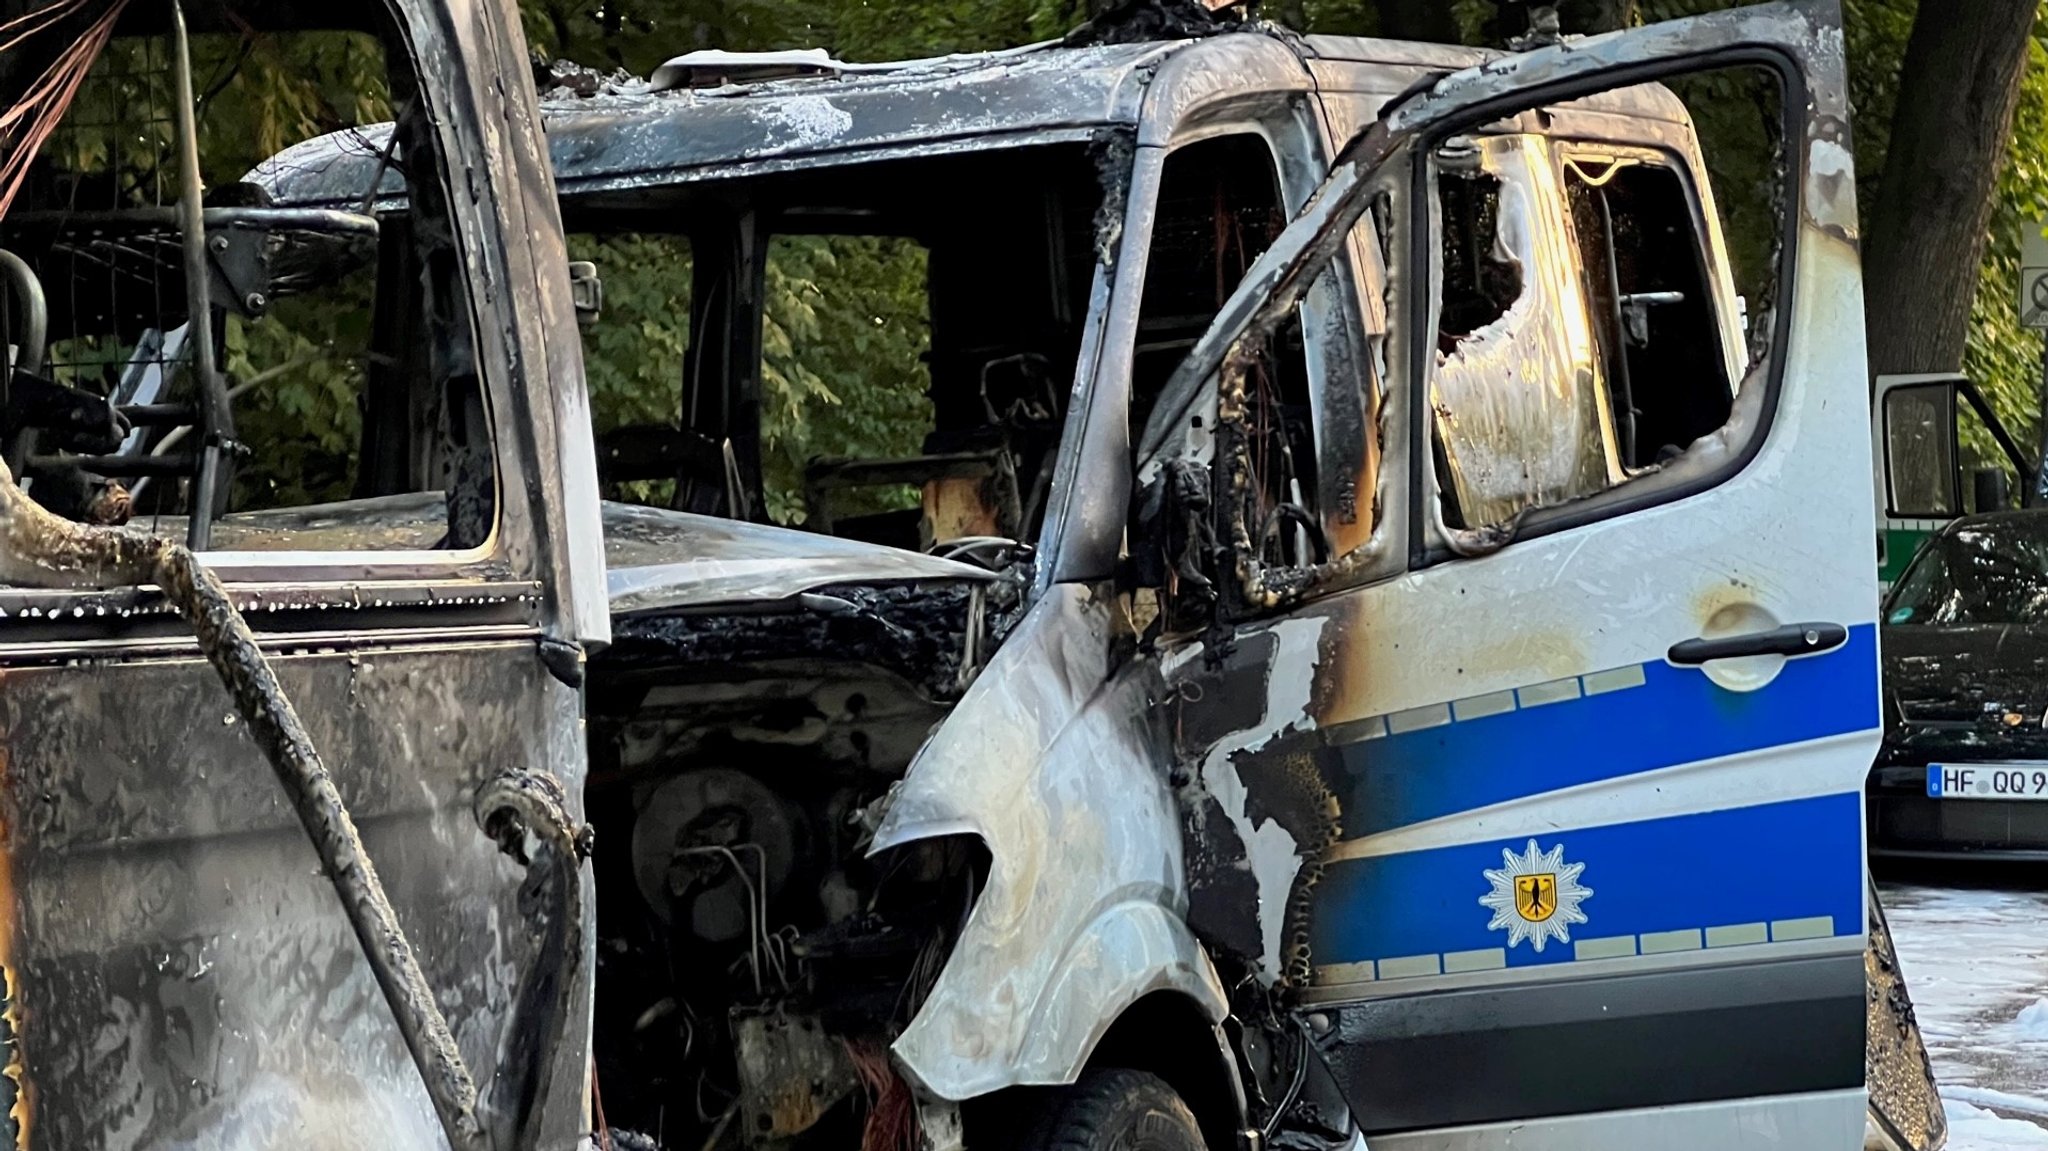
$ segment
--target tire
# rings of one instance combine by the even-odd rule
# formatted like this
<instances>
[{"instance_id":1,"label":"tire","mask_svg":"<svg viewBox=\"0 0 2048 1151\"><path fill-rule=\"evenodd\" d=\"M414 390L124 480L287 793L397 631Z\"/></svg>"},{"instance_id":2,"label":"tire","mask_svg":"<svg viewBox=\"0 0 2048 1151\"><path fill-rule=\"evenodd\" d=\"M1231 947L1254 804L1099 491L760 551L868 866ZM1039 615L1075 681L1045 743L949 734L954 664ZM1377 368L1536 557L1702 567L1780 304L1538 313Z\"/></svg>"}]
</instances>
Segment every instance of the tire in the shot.
<instances>
[{"instance_id":1,"label":"tire","mask_svg":"<svg viewBox=\"0 0 2048 1151\"><path fill-rule=\"evenodd\" d=\"M1208 1151L1199 1124L1189 1107L1163 1079L1148 1072L1126 1069L1101 1069L1088 1072L1074 1085L1049 1102L1048 1107L1032 1137L1023 1141L1023 1151Z\"/></svg>"}]
</instances>

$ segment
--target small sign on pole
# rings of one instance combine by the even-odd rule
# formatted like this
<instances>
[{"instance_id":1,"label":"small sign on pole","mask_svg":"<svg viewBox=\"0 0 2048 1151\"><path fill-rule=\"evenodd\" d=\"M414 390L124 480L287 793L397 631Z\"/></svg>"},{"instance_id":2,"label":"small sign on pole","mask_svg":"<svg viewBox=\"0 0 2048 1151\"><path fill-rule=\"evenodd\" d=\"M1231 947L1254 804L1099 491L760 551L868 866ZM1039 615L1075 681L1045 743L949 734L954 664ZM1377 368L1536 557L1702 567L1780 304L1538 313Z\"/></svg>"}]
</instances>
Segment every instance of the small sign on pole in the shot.
<instances>
[{"instance_id":1,"label":"small sign on pole","mask_svg":"<svg viewBox=\"0 0 2048 1151\"><path fill-rule=\"evenodd\" d=\"M2040 226L2031 226L2025 229L2023 247L2018 306L2022 325L2028 328L2048 331L2048 236L2044 236Z\"/></svg>"}]
</instances>

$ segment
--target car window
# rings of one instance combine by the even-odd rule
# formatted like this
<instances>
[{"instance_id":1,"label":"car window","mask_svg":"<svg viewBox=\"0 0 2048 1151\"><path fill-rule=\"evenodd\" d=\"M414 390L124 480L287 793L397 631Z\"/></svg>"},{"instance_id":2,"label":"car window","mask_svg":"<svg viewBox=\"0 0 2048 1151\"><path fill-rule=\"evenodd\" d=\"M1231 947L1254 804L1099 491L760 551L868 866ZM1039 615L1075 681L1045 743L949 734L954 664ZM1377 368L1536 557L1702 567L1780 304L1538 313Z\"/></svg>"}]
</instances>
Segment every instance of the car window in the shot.
<instances>
[{"instance_id":1,"label":"car window","mask_svg":"<svg viewBox=\"0 0 2048 1151\"><path fill-rule=\"evenodd\" d=\"M1886 618L1889 623L1923 625L2034 624L2048 621L2048 522L2024 524L1995 521L1991 524L1964 525L1931 540L1894 592Z\"/></svg>"},{"instance_id":2,"label":"car window","mask_svg":"<svg viewBox=\"0 0 2048 1151\"><path fill-rule=\"evenodd\" d=\"M35 317L47 340L0 339L0 349L15 344L12 399L0 414L0 451L34 500L69 519L132 524L223 551L464 550L485 544L495 524L497 483L486 401L433 126L422 109L403 55L369 32L200 33L191 39L195 73L208 79L196 126L205 196L208 291L202 310L187 298L186 256L172 210L180 191L169 45L158 36L117 37L81 79L72 108L23 175L0 228L0 247L20 258L6 295L43 301ZM401 177L414 209L408 218L376 213L362 187L343 210L289 210L272 204L276 179L366 157ZM250 94L275 89L289 98L259 102Z\"/></svg>"}]
</instances>

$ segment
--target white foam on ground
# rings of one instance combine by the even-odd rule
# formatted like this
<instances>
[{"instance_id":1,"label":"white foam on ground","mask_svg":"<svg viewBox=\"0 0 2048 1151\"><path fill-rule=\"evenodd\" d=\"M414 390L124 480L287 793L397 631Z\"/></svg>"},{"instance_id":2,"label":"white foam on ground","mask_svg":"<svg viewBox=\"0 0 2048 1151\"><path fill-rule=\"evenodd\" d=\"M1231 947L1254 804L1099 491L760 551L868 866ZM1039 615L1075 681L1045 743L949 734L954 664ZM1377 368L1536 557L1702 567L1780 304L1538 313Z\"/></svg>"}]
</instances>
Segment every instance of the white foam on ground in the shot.
<instances>
[{"instance_id":1,"label":"white foam on ground","mask_svg":"<svg viewBox=\"0 0 2048 1151\"><path fill-rule=\"evenodd\" d=\"M2039 999L2022 1009L2014 1018L2013 1027L2016 1034L2030 1042L2048 1041L2048 999Z\"/></svg>"},{"instance_id":2,"label":"white foam on ground","mask_svg":"<svg viewBox=\"0 0 2048 1151\"><path fill-rule=\"evenodd\" d=\"M1944 1098L1952 1130L1947 1151L2007 1151L2014 1148L2048 1148L2048 892L1977 890L1885 885L1883 896L1899 957Z\"/></svg>"},{"instance_id":3,"label":"white foam on ground","mask_svg":"<svg viewBox=\"0 0 2048 1151\"><path fill-rule=\"evenodd\" d=\"M2048 1100L1987 1089L1952 1085L1941 1088L1944 1101L1953 1101L2020 1115L2048 1118Z\"/></svg>"},{"instance_id":4,"label":"white foam on ground","mask_svg":"<svg viewBox=\"0 0 2048 1151\"><path fill-rule=\"evenodd\" d=\"M2023 1120L2003 1118L1987 1110L1960 1101L1944 1100L1944 1108L1950 1127L1947 1151L2005 1151L2009 1149L2025 1149L2048 1148L2048 1129Z\"/></svg>"}]
</instances>

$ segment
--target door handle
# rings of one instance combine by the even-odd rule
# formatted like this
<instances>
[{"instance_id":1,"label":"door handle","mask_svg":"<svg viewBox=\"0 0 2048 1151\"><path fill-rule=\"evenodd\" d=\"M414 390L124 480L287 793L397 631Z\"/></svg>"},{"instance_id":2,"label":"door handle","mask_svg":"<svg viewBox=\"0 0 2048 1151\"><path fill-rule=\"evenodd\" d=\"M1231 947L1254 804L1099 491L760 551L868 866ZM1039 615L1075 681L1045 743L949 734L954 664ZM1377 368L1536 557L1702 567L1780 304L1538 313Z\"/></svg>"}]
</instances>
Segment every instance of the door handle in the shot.
<instances>
[{"instance_id":1,"label":"door handle","mask_svg":"<svg viewBox=\"0 0 2048 1151\"><path fill-rule=\"evenodd\" d=\"M1697 666L1713 660L1765 655L1797 656L1825 653L1843 645L1848 637L1848 629L1839 624L1821 622L1792 624L1770 630L1720 638L1694 638L1673 644L1666 655L1672 664L1683 666Z\"/></svg>"}]
</instances>

